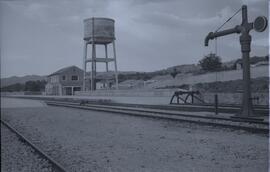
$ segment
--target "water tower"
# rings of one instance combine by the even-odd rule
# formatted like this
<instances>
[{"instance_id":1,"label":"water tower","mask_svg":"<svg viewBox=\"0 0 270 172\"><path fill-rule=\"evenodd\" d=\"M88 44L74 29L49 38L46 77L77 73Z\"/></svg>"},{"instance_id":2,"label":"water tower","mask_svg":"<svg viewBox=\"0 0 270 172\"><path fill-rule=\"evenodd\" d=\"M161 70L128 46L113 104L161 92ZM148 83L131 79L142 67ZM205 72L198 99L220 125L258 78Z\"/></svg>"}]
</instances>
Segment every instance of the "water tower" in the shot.
<instances>
[{"instance_id":1,"label":"water tower","mask_svg":"<svg viewBox=\"0 0 270 172\"><path fill-rule=\"evenodd\" d=\"M117 90L118 88L118 75L117 68L116 55L115 40L114 25L114 21L113 19L105 18L89 18L84 20L84 49L83 66L84 74L83 87L83 91L87 90L86 86L86 82L89 78L86 77L87 67L87 63L90 62L91 64L90 91L94 91L96 88L96 63L98 62L107 64L106 65L106 69L107 73L109 71L108 67L108 63L110 62L114 62L115 74L115 85ZM96 46L101 46L99 45L104 46L105 56L106 57L96 57ZM111 45L112 43L113 53L113 57L108 57L108 46ZM87 56L88 45L91 45L92 49L91 58L88 58Z\"/></svg>"}]
</instances>

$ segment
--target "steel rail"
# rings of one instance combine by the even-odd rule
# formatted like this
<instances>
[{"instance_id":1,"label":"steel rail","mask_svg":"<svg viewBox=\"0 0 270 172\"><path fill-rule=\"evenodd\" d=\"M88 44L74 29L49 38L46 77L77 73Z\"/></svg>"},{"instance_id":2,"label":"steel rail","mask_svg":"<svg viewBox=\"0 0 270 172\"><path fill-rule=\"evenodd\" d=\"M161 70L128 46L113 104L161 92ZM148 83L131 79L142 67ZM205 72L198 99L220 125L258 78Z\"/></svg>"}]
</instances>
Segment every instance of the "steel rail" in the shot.
<instances>
[{"instance_id":1,"label":"steel rail","mask_svg":"<svg viewBox=\"0 0 270 172\"><path fill-rule=\"evenodd\" d=\"M185 109L189 109L189 111L195 111L193 112L200 111L211 111L211 112L215 110L213 104L178 104L160 105L140 104L123 103L109 102L93 102L89 101L90 104L112 105L117 106L134 107L138 107L156 109L176 110L181 110L185 111ZM228 113L228 112L232 113L236 113L240 111L241 110L241 106L239 105L219 105L219 109L221 112ZM268 114L269 110L268 106L258 105L260 106L255 106L255 111L258 113L264 114ZM49 101L66 102L66 101L56 100L47 100ZM69 102L75 102L73 103L80 102L81 101L68 101ZM84 100L81 100L82 103ZM88 101L86 100L85 100L86 103Z\"/></svg>"},{"instance_id":2,"label":"steel rail","mask_svg":"<svg viewBox=\"0 0 270 172\"><path fill-rule=\"evenodd\" d=\"M108 109L123 110L127 110L140 112L151 113L161 114L172 115L177 115L181 116L190 117L200 118L207 119L220 120L238 122L243 122L254 123L264 125L269 125L269 122L263 121L257 119L247 118L249 119L235 118L237 117L232 118L228 118L216 116L207 116L190 114L186 114L182 112L180 113L175 110L163 110L151 108L143 107L129 107L117 105L107 105L89 104L85 104L85 106L90 107L104 108ZM62 102L56 101L55 103L61 104L61 103L73 105L78 105L78 103L68 102ZM47 104L53 103L55 102L46 102Z\"/></svg>"},{"instance_id":3,"label":"steel rail","mask_svg":"<svg viewBox=\"0 0 270 172\"><path fill-rule=\"evenodd\" d=\"M209 116L192 115L182 114L169 114L165 112L149 111L132 109L132 110L124 108L113 108L107 107L100 105L99 107L95 106L87 105L83 105L83 106L78 103L56 102L47 102L46 101L47 105L58 106L73 108L88 110L100 111L107 112L137 116L146 117L165 119L177 121L196 123L204 125L209 125L220 126L228 128L243 129L247 131L261 133L269 133L268 122L260 121L247 120L228 118L220 118L213 119L215 118L209 118ZM256 127L254 125L261 125Z\"/></svg>"},{"instance_id":4,"label":"steel rail","mask_svg":"<svg viewBox=\"0 0 270 172\"><path fill-rule=\"evenodd\" d=\"M5 126L12 132L16 134L19 138L21 140L31 147L39 156L47 160L52 166L53 170L57 171L58 172L69 172L64 167L57 162L51 157L39 148L24 136L17 130L13 127L7 122L2 119L1 118L1 123Z\"/></svg>"},{"instance_id":5,"label":"steel rail","mask_svg":"<svg viewBox=\"0 0 270 172\"><path fill-rule=\"evenodd\" d=\"M156 113L170 115L179 115L187 117L191 117L207 119L219 120L230 121L249 122L263 125L267 125L268 127L269 123L268 122L255 120L250 119L232 118L227 118L215 116L203 116L190 114L186 114L177 112L171 112L162 110L158 110L143 108L133 108L125 107L115 106L97 105L91 105L87 104L84 106L91 107L95 107L111 109L122 110L126 110L142 112L151 113Z\"/></svg>"}]
</instances>

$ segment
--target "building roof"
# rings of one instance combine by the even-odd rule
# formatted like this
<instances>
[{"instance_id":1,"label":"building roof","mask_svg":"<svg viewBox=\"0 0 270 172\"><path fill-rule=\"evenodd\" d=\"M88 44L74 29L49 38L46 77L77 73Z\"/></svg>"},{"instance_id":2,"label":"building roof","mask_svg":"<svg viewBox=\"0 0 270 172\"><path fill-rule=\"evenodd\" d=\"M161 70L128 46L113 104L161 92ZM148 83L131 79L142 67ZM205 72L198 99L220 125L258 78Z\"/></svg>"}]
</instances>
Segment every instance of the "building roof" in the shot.
<instances>
[{"instance_id":1,"label":"building roof","mask_svg":"<svg viewBox=\"0 0 270 172\"><path fill-rule=\"evenodd\" d=\"M83 72L83 70L78 67L74 65L73 66L69 66L61 69L47 76L49 76L58 75L66 72L67 71L71 70L75 68Z\"/></svg>"}]
</instances>

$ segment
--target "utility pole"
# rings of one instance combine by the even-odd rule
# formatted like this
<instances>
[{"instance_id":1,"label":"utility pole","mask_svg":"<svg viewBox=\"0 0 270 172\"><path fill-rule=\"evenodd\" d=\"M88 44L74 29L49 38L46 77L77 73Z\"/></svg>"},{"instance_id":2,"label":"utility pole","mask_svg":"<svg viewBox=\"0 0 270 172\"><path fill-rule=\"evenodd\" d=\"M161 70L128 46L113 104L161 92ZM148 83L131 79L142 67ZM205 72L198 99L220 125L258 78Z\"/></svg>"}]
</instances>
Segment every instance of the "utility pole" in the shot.
<instances>
[{"instance_id":1,"label":"utility pole","mask_svg":"<svg viewBox=\"0 0 270 172\"><path fill-rule=\"evenodd\" d=\"M242 54L243 68L243 82L242 113L238 116L244 117L248 117L253 116L253 110L251 93L250 78L250 54L251 48L250 50L251 41L252 39L250 34L248 33L253 29L254 29L259 32L263 32L266 29L267 25L267 18L263 16L260 16L256 18L254 22L249 23L248 20L247 6L243 4L242 9L242 21L241 25L238 25L231 29L229 29L221 31L214 32L210 32L205 39L205 46L209 46L208 45L209 40L215 39L215 38L235 33L239 34L240 33L241 33L240 38L241 50Z\"/></svg>"}]
</instances>

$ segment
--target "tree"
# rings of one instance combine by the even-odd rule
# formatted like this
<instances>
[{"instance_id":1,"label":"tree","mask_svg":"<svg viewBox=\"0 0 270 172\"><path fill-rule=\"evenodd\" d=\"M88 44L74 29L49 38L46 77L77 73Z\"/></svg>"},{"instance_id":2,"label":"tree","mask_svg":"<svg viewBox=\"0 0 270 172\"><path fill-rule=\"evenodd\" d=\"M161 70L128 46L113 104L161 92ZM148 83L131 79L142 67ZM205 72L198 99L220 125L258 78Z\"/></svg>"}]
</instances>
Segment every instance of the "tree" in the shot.
<instances>
[{"instance_id":1,"label":"tree","mask_svg":"<svg viewBox=\"0 0 270 172\"><path fill-rule=\"evenodd\" d=\"M37 91L35 92L44 91L45 89L46 81L44 80L39 80L35 81L28 81L24 84L18 83L10 85L3 87L1 87L1 92L6 92L23 91Z\"/></svg>"},{"instance_id":2,"label":"tree","mask_svg":"<svg viewBox=\"0 0 270 172\"><path fill-rule=\"evenodd\" d=\"M24 84L17 83L15 84L10 85L3 87L1 87L1 92L8 92L19 91L23 91L24 89Z\"/></svg>"},{"instance_id":3,"label":"tree","mask_svg":"<svg viewBox=\"0 0 270 172\"><path fill-rule=\"evenodd\" d=\"M34 81L28 81L25 83L25 87L24 91L40 91L39 88L38 83L37 83Z\"/></svg>"},{"instance_id":4,"label":"tree","mask_svg":"<svg viewBox=\"0 0 270 172\"><path fill-rule=\"evenodd\" d=\"M266 55L265 58L266 61L269 61L269 55Z\"/></svg>"},{"instance_id":5,"label":"tree","mask_svg":"<svg viewBox=\"0 0 270 172\"><path fill-rule=\"evenodd\" d=\"M174 78L175 78L177 74L177 71L175 67L172 72L169 74Z\"/></svg>"},{"instance_id":6,"label":"tree","mask_svg":"<svg viewBox=\"0 0 270 172\"><path fill-rule=\"evenodd\" d=\"M217 57L216 54L211 53L207 55L204 58L199 61L199 63L201 66L203 70L208 71L216 71L220 69L221 69L222 65L221 59L218 55Z\"/></svg>"},{"instance_id":7,"label":"tree","mask_svg":"<svg viewBox=\"0 0 270 172\"><path fill-rule=\"evenodd\" d=\"M41 91L45 89L46 81L42 80L43 81L36 80L38 81L27 81L25 84L24 91Z\"/></svg>"}]
</instances>

